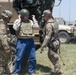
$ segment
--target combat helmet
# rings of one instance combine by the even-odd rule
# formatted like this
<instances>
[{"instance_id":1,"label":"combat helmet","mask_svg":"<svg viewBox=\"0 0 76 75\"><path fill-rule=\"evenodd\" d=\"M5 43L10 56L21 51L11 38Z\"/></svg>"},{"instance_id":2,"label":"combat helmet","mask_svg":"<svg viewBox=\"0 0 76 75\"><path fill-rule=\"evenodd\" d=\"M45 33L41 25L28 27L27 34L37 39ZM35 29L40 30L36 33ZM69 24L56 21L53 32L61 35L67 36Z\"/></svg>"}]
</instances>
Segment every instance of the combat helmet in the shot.
<instances>
[{"instance_id":1,"label":"combat helmet","mask_svg":"<svg viewBox=\"0 0 76 75\"><path fill-rule=\"evenodd\" d=\"M4 10L1 15L6 18L11 18L13 16L12 12L8 10Z\"/></svg>"},{"instance_id":2,"label":"combat helmet","mask_svg":"<svg viewBox=\"0 0 76 75\"><path fill-rule=\"evenodd\" d=\"M23 16L29 16L29 11L27 9L23 9L19 11L19 14Z\"/></svg>"},{"instance_id":3,"label":"combat helmet","mask_svg":"<svg viewBox=\"0 0 76 75\"><path fill-rule=\"evenodd\" d=\"M47 15L52 16L52 12L49 10L44 10L43 14L41 15L43 16Z\"/></svg>"}]
</instances>

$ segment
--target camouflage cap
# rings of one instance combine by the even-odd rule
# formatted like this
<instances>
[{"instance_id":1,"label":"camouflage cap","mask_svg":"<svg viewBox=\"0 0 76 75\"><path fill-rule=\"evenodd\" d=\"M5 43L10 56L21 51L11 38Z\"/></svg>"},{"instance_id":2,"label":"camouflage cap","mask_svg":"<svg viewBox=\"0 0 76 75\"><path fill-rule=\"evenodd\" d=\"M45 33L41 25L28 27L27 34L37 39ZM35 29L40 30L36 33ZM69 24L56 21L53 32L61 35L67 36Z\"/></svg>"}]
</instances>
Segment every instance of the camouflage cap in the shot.
<instances>
[{"instance_id":1,"label":"camouflage cap","mask_svg":"<svg viewBox=\"0 0 76 75\"><path fill-rule=\"evenodd\" d=\"M2 16L7 18L11 18L13 16L12 12L8 10L4 10L2 13Z\"/></svg>"},{"instance_id":2,"label":"camouflage cap","mask_svg":"<svg viewBox=\"0 0 76 75\"><path fill-rule=\"evenodd\" d=\"M51 17L52 13L50 10L44 10L42 17L43 16L50 15Z\"/></svg>"}]
</instances>

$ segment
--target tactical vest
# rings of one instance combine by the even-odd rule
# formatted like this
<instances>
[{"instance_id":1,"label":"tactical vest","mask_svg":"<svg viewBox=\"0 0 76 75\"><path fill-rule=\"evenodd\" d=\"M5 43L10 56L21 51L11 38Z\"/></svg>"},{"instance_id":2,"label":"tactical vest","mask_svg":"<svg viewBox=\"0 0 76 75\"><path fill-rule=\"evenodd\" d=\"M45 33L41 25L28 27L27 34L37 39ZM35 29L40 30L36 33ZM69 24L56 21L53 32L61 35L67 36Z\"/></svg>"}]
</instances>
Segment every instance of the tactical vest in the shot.
<instances>
[{"instance_id":1,"label":"tactical vest","mask_svg":"<svg viewBox=\"0 0 76 75\"><path fill-rule=\"evenodd\" d=\"M53 31L53 35L56 36L58 35L58 23L56 22L53 23L53 29L52 27Z\"/></svg>"},{"instance_id":2,"label":"tactical vest","mask_svg":"<svg viewBox=\"0 0 76 75\"><path fill-rule=\"evenodd\" d=\"M26 23L22 22L18 33L18 38L25 39L32 38L34 36L33 33L31 22Z\"/></svg>"},{"instance_id":3,"label":"tactical vest","mask_svg":"<svg viewBox=\"0 0 76 75\"><path fill-rule=\"evenodd\" d=\"M53 22L48 22L45 24L49 23L50 23L50 24L52 27L52 37L54 37L58 35L58 23L55 21L51 21ZM45 36L47 32L46 30L46 26L45 28Z\"/></svg>"}]
</instances>

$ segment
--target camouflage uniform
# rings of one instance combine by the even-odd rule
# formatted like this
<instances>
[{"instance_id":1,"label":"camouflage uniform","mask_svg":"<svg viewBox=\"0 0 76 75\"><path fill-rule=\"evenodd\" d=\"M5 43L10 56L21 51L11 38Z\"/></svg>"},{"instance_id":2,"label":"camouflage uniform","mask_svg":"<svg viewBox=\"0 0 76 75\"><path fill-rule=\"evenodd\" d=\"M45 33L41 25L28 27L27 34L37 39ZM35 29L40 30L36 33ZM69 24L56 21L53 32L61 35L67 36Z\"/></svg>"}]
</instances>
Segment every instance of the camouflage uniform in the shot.
<instances>
[{"instance_id":1,"label":"camouflage uniform","mask_svg":"<svg viewBox=\"0 0 76 75\"><path fill-rule=\"evenodd\" d=\"M54 42L51 41L57 36L57 32L58 32L58 26L54 19L51 18L45 23L45 26L43 30L44 36L45 36L43 43L43 42L41 47L44 48L45 46L48 46L48 48L49 50L48 50L48 57L54 66L55 75L61 75L61 68L59 63L59 55L57 54L57 49L56 49L56 52L55 49L52 46L49 45L52 45L52 43L54 44L55 47L59 45L59 42L56 40ZM46 14L49 13L46 11ZM43 14L44 15L44 14ZM52 42L52 43L51 43Z\"/></svg>"},{"instance_id":2,"label":"camouflage uniform","mask_svg":"<svg viewBox=\"0 0 76 75\"><path fill-rule=\"evenodd\" d=\"M6 24L8 24L4 21L4 17L5 19L9 18L9 21L12 16L12 13L10 11L6 10L4 10L2 14L2 19L0 19L0 69L5 67L6 65L6 63L10 57L9 58L10 49L8 41L7 30ZM0 73L2 73L1 70Z\"/></svg>"}]
</instances>

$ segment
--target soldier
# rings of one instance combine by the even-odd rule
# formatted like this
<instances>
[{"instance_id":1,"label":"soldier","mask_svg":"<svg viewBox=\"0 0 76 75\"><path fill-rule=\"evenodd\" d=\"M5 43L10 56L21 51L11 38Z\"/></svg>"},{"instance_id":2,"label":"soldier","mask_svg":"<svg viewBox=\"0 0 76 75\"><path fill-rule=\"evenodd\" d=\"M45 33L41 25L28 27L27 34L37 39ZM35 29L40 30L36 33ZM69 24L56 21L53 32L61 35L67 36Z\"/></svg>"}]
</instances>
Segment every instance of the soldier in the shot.
<instances>
[{"instance_id":1,"label":"soldier","mask_svg":"<svg viewBox=\"0 0 76 75\"><path fill-rule=\"evenodd\" d=\"M59 57L57 51L59 47L59 43L60 45L57 34L58 32L58 25L56 21L51 17L53 17L51 11L50 10L46 10L42 13L44 14L42 15L45 21L46 22L43 30L44 36L45 37L41 47L42 52L45 46L48 46L48 50L49 48L48 53L48 57L49 59L52 63L54 65L55 75L61 75L61 67L59 63Z\"/></svg>"},{"instance_id":2,"label":"soldier","mask_svg":"<svg viewBox=\"0 0 76 75\"><path fill-rule=\"evenodd\" d=\"M32 20L29 20L29 11L27 9L23 9L19 12L20 16L19 14L19 19L17 19L14 23L13 27L14 29L17 33L17 38L18 36L16 51L17 49L16 58L14 72L16 74L20 74L21 72L22 67L23 67L25 66L21 64L24 64L22 63L28 60L28 70L31 75L37 75L35 74L36 68L36 58L35 47L33 37L34 36L32 30L33 27L35 27L33 26L38 27L37 22L35 25L36 19L35 21L35 16L33 16L34 23Z\"/></svg>"},{"instance_id":3,"label":"soldier","mask_svg":"<svg viewBox=\"0 0 76 75\"><path fill-rule=\"evenodd\" d=\"M11 14L13 13L7 10L4 10L1 15L0 24L0 69L3 68L3 71L6 65L6 61L7 63L10 57L10 49L8 41L8 34L7 30L8 32L7 27L7 23L9 22L13 15ZM3 72L4 71L0 72L3 73Z\"/></svg>"}]
</instances>

